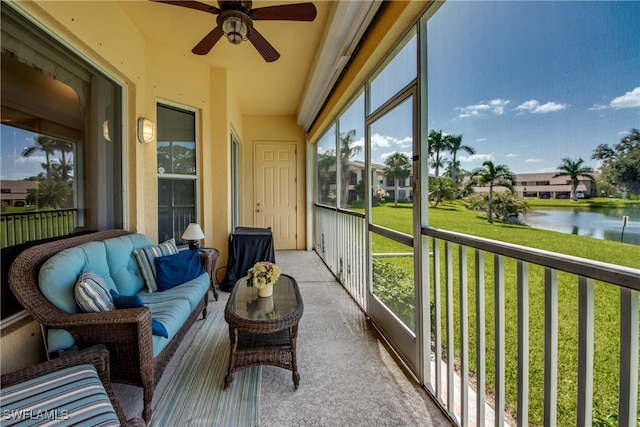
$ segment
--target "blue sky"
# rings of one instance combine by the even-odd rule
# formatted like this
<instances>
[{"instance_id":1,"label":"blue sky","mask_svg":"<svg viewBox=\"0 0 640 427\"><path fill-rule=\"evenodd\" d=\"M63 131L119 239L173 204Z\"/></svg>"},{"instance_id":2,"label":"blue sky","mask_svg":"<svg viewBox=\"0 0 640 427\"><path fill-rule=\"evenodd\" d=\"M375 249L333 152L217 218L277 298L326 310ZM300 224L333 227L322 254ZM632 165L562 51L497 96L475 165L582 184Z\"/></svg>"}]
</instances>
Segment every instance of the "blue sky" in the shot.
<instances>
[{"instance_id":1,"label":"blue sky","mask_svg":"<svg viewBox=\"0 0 640 427\"><path fill-rule=\"evenodd\" d=\"M596 170L600 165L590 157L598 144L616 144L632 128L640 128L640 2L572 1L527 2L523 1L453 1L445 2L428 23L428 45L429 129L463 135L463 143L476 149L476 155L458 154L462 169L473 170L487 160L506 165L515 173L555 172L562 158L582 159ZM411 135L410 108L399 107L385 123L375 124L372 130L372 162L379 163L396 150L411 154ZM358 128L357 144L363 145L363 127L348 114L340 129ZM403 72L411 72L411 67L393 64L396 82L408 81ZM386 92L397 84L391 81L381 87ZM411 54L398 62L411 62Z\"/></svg>"},{"instance_id":2,"label":"blue sky","mask_svg":"<svg viewBox=\"0 0 640 427\"><path fill-rule=\"evenodd\" d=\"M615 144L632 128L640 128L640 2L571 2L567 1L537 2L493 1L469 2L446 2L429 22L429 128L462 135L464 143L476 149L477 155L460 157L464 169L471 170L488 158L498 164L506 164L516 173L556 171L563 157L582 158L595 168L600 165L590 159L593 149L600 143Z\"/></svg>"},{"instance_id":3,"label":"blue sky","mask_svg":"<svg viewBox=\"0 0 640 427\"><path fill-rule=\"evenodd\" d=\"M36 134L16 128L2 125L0 138L1 144L0 158L1 162L0 177L3 180L21 180L31 176L34 176L43 171L41 164L45 162L45 157L43 153L38 153L28 157L21 156L23 149L33 145L34 138Z\"/></svg>"}]
</instances>

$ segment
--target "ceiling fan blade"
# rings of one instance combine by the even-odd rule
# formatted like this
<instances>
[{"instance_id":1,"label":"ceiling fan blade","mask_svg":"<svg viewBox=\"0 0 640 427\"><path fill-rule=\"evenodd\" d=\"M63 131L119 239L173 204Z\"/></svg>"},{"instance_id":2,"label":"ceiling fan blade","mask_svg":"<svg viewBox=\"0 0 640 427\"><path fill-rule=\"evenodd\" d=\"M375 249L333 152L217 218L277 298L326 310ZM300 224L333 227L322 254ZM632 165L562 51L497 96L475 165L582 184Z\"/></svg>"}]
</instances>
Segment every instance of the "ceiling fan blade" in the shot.
<instances>
[{"instance_id":1,"label":"ceiling fan blade","mask_svg":"<svg viewBox=\"0 0 640 427\"><path fill-rule=\"evenodd\" d=\"M214 14L220 13L220 9L216 7L205 4L197 1L183 0L152 0L150 1L161 3L173 5L202 11Z\"/></svg>"},{"instance_id":2,"label":"ceiling fan blade","mask_svg":"<svg viewBox=\"0 0 640 427\"><path fill-rule=\"evenodd\" d=\"M269 6L253 9L250 12L250 17L255 20L280 20L303 21L313 21L315 18L317 13L315 5L309 2L310 3L303 3L283 5Z\"/></svg>"},{"instance_id":3,"label":"ceiling fan blade","mask_svg":"<svg viewBox=\"0 0 640 427\"><path fill-rule=\"evenodd\" d=\"M223 35L222 29L218 26L217 26L205 36L192 50L192 53L199 55L206 55Z\"/></svg>"},{"instance_id":4,"label":"ceiling fan blade","mask_svg":"<svg viewBox=\"0 0 640 427\"><path fill-rule=\"evenodd\" d=\"M281 56L270 43L253 27L248 37L249 40L261 55L266 62L272 62L277 60Z\"/></svg>"}]
</instances>

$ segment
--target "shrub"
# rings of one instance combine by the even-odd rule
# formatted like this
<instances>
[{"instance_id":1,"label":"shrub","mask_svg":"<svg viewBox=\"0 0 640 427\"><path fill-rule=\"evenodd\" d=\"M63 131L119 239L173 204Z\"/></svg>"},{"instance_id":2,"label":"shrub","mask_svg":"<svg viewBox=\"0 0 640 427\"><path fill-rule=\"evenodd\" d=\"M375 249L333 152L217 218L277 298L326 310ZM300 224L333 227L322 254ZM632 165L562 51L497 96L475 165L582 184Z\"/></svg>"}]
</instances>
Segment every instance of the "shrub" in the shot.
<instances>
[{"instance_id":1,"label":"shrub","mask_svg":"<svg viewBox=\"0 0 640 427\"><path fill-rule=\"evenodd\" d=\"M411 329L415 331L415 325L414 288L412 276L400 267L388 261L378 258L373 258L372 266L374 294L382 301Z\"/></svg>"}]
</instances>

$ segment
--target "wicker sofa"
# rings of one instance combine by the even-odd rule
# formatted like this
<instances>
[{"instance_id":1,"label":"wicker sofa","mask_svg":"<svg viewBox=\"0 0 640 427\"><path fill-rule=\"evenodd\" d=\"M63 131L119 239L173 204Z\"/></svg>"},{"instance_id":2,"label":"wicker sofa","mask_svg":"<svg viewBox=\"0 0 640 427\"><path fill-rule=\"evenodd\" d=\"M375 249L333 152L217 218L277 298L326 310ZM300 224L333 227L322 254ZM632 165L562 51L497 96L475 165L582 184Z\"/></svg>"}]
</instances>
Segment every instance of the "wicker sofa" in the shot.
<instances>
[{"instance_id":1,"label":"wicker sofa","mask_svg":"<svg viewBox=\"0 0 640 427\"><path fill-rule=\"evenodd\" d=\"M27 423L54 419L58 418L68 425L82 424L119 425L131 427L146 425L141 418L127 419L114 394L110 380L109 353L104 345L98 345L48 361L38 365L3 375L1 379L2 389L0 393L3 417L7 422L21 420ZM79 393L74 393L74 386ZM40 390L38 394L32 390ZM85 388L92 391L84 392ZM110 404L104 404L108 400Z\"/></svg>"},{"instance_id":2,"label":"wicker sofa","mask_svg":"<svg viewBox=\"0 0 640 427\"><path fill-rule=\"evenodd\" d=\"M111 355L111 381L142 386L144 403L143 418L148 421L151 414L151 403L155 387L168 363L188 330L201 312L205 318L208 299L209 277L205 272L195 279L167 291L150 293L146 291L144 278L134 254L134 250L154 245L147 236L120 230L107 230L37 245L21 253L12 264L9 275L9 283L13 292L24 308L52 333L61 332L68 335L80 349L103 343ZM108 279L111 289L115 288L123 295L140 295L145 307L90 313L82 312L80 308L72 306L74 281L87 265ZM168 338L152 334L152 317L162 316L163 312L169 323L175 323L168 327ZM54 288L59 287L59 295L51 295L51 290L42 286L43 276L52 270L56 270ZM56 300L60 296L62 303Z\"/></svg>"}]
</instances>

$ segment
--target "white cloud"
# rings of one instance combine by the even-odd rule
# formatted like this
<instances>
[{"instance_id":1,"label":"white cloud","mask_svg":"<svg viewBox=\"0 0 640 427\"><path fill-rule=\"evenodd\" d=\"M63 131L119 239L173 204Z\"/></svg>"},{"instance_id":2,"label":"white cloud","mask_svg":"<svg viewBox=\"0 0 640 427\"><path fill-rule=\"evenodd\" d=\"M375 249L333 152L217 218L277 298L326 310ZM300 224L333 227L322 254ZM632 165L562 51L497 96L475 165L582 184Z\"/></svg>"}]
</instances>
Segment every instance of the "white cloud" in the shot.
<instances>
[{"instance_id":1,"label":"white cloud","mask_svg":"<svg viewBox=\"0 0 640 427\"><path fill-rule=\"evenodd\" d=\"M380 148L386 148L390 146L393 139L393 138L386 136L380 135L376 133L376 134L372 135L371 140L371 144L373 149Z\"/></svg>"},{"instance_id":2,"label":"white cloud","mask_svg":"<svg viewBox=\"0 0 640 427\"><path fill-rule=\"evenodd\" d=\"M474 155L465 156L461 156L457 159L461 162L483 162L487 160L493 160L493 156L490 154L472 154Z\"/></svg>"},{"instance_id":3,"label":"white cloud","mask_svg":"<svg viewBox=\"0 0 640 427\"><path fill-rule=\"evenodd\" d=\"M517 157L520 155L513 153L509 153L505 156L508 158L512 158Z\"/></svg>"},{"instance_id":4,"label":"white cloud","mask_svg":"<svg viewBox=\"0 0 640 427\"><path fill-rule=\"evenodd\" d=\"M569 107L569 104L561 104L551 101L544 104L540 104L537 100L533 99L525 102L515 108L518 111L534 113L534 114L555 112L563 110Z\"/></svg>"},{"instance_id":5,"label":"white cloud","mask_svg":"<svg viewBox=\"0 0 640 427\"><path fill-rule=\"evenodd\" d=\"M623 95L615 98L610 102L610 106L615 109L630 108L640 107L640 87L636 87L636 88L629 92L627 92Z\"/></svg>"},{"instance_id":6,"label":"white cloud","mask_svg":"<svg viewBox=\"0 0 640 427\"><path fill-rule=\"evenodd\" d=\"M609 108L607 105L598 104L594 104L592 107L588 108L588 111L597 111Z\"/></svg>"},{"instance_id":7,"label":"white cloud","mask_svg":"<svg viewBox=\"0 0 640 427\"><path fill-rule=\"evenodd\" d=\"M480 138L476 139L476 142L486 142L487 140L487 138Z\"/></svg>"},{"instance_id":8,"label":"white cloud","mask_svg":"<svg viewBox=\"0 0 640 427\"><path fill-rule=\"evenodd\" d=\"M372 149L385 148L394 146L403 147L412 147L413 141L412 137L408 136L401 139L396 138L391 136L381 135L376 132L371 138Z\"/></svg>"},{"instance_id":9,"label":"white cloud","mask_svg":"<svg viewBox=\"0 0 640 427\"><path fill-rule=\"evenodd\" d=\"M364 150L364 137L361 138L357 140L352 142L352 146L355 147L362 147Z\"/></svg>"},{"instance_id":10,"label":"white cloud","mask_svg":"<svg viewBox=\"0 0 640 427\"><path fill-rule=\"evenodd\" d=\"M412 147L413 145L413 138L411 137L406 137L402 139L397 141L397 144L403 147Z\"/></svg>"},{"instance_id":11,"label":"white cloud","mask_svg":"<svg viewBox=\"0 0 640 427\"><path fill-rule=\"evenodd\" d=\"M456 107L455 110L461 112L458 117L460 118L473 117L483 116L487 113L491 112L497 115L503 115L505 107L510 101L497 98L489 101L489 102L482 101L481 103L464 107Z\"/></svg>"},{"instance_id":12,"label":"white cloud","mask_svg":"<svg viewBox=\"0 0 640 427\"><path fill-rule=\"evenodd\" d=\"M499 99L495 99L488 102L491 107L493 112L498 115L502 115L504 112L504 107L511 101Z\"/></svg>"},{"instance_id":13,"label":"white cloud","mask_svg":"<svg viewBox=\"0 0 640 427\"><path fill-rule=\"evenodd\" d=\"M530 158L523 161L526 163L538 163L543 161L543 159L537 158Z\"/></svg>"}]
</instances>

